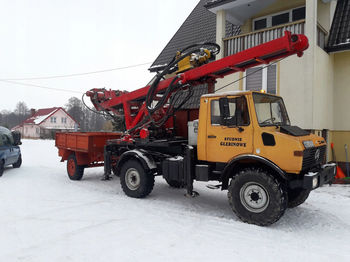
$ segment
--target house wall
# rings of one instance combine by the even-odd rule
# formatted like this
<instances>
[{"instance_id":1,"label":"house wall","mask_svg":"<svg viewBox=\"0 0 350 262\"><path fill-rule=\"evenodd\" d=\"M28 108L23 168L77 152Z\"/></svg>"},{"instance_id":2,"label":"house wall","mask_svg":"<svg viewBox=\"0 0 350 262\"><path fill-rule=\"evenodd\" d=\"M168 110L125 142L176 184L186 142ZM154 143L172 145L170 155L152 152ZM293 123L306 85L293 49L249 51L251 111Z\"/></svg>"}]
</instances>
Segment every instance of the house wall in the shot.
<instances>
[{"instance_id":1,"label":"house wall","mask_svg":"<svg viewBox=\"0 0 350 262\"><path fill-rule=\"evenodd\" d=\"M317 7L317 11L318 23L328 32L330 31L331 25L331 14L330 10L331 6L331 3L324 3L323 1L319 0L318 0Z\"/></svg>"},{"instance_id":2,"label":"house wall","mask_svg":"<svg viewBox=\"0 0 350 262\"><path fill-rule=\"evenodd\" d=\"M40 138L40 127L36 125L23 125L23 129L24 133L22 134L23 138ZM38 128L38 132L37 130Z\"/></svg>"},{"instance_id":3,"label":"house wall","mask_svg":"<svg viewBox=\"0 0 350 262\"><path fill-rule=\"evenodd\" d=\"M334 95L334 131L346 131L350 130L350 115L349 117L350 109L350 51L334 53L334 78L335 82Z\"/></svg>"},{"instance_id":4,"label":"house wall","mask_svg":"<svg viewBox=\"0 0 350 262\"><path fill-rule=\"evenodd\" d=\"M333 120L333 114L334 106L333 102L334 82L334 57L325 52L324 50L317 46L315 46L315 70L313 97L313 124L312 129L320 130L325 129L332 130L334 125Z\"/></svg>"},{"instance_id":5,"label":"house wall","mask_svg":"<svg viewBox=\"0 0 350 262\"><path fill-rule=\"evenodd\" d=\"M215 92L221 93L220 92L232 91L236 91L243 90L243 83L242 76L243 78L243 73L239 72L241 73L237 73L230 75L229 75L222 79L217 79L217 83L215 85ZM227 85L229 85L227 87L223 88L223 87Z\"/></svg>"},{"instance_id":6,"label":"house wall","mask_svg":"<svg viewBox=\"0 0 350 262\"><path fill-rule=\"evenodd\" d=\"M69 116L61 109L59 110L47 119L42 123L39 125L42 127L50 129L69 129L73 130L75 126L75 121ZM62 123L61 120L62 117L67 118L67 123ZM56 123L51 123L51 117L56 117Z\"/></svg>"}]
</instances>

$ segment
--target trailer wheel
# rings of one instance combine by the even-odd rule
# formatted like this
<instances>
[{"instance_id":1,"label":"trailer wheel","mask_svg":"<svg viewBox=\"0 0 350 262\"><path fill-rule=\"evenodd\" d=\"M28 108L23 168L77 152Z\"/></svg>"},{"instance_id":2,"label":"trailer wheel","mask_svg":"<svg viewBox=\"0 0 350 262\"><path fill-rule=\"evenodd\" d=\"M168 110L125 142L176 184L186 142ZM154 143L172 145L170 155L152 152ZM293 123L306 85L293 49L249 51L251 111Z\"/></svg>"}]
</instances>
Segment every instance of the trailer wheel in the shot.
<instances>
[{"instance_id":1,"label":"trailer wheel","mask_svg":"<svg viewBox=\"0 0 350 262\"><path fill-rule=\"evenodd\" d=\"M84 170L84 166L78 165L77 163L76 156L73 154L72 154L68 157L67 162L67 169L68 177L72 180L81 180L83 176Z\"/></svg>"},{"instance_id":2,"label":"trailer wheel","mask_svg":"<svg viewBox=\"0 0 350 262\"><path fill-rule=\"evenodd\" d=\"M14 169L15 168L19 168L21 166L22 162L22 159L20 154L19 157L17 161L17 162L12 165Z\"/></svg>"},{"instance_id":3,"label":"trailer wheel","mask_svg":"<svg viewBox=\"0 0 350 262\"><path fill-rule=\"evenodd\" d=\"M130 197L137 198L143 198L150 194L153 189L155 180L154 179L154 175L151 173L146 172L146 171L138 161L134 160L129 160L125 162L121 168L120 177L120 182L123 190L126 195Z\"/></svg>"},{"instance_id":4,"label":"trailer wheel","mask_svg":"<svg viewBox=\"0 0 350 262\"><path fill-rule=\"evenodd\" d=\"M292 189L288 190L288 208L293 208L298 206L305 202L308 197L310 193L310 190L299 188L301 189Z\"/></svg>"},{"instance_id":5,"label":"trailer wheel","mask_svg":"<svg viewBox=\"0 0 350 262\"><path fill-rule=\"evenodd\" d=\"M263 226L267 226L272 224L279 220L286 210L288 197L286 192L278 181L273 176L262 170L258 169L245 169L239 173L236 177L232 179L229 187L228 194L229 202L234 213L244 222Z\"/></svg>"},{"instance_id":6,"label":"trailer wheel","mask_svg":"<svg viewBox=\"0 0 350 262\"><path fill-rule=\"evenodd\" d=\"M0 160L0 178L3 174L4 170L4 160Z\"/></svg>"}]
</instances>

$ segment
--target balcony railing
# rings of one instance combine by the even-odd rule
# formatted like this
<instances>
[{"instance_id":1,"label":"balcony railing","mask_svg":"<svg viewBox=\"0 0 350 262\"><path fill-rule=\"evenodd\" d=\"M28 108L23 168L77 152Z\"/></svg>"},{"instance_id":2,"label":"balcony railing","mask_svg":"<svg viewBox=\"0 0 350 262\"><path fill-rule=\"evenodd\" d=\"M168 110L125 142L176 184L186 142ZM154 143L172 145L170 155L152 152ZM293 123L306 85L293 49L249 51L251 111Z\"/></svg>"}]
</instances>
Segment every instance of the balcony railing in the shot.
<instances>
[{"instance_id":1,"label":"balcony railing","mask_svg":"<svg viewBox=\"0 0 350 262\"><path fill-rule=\"evenodd\" d=\"M278 38L284 36L284 31L288 30L294 34L304 34L305 24L305 20L302 20L294 22L274 27L239 35L231 37L224 39L225 52L225 56L231 55L240 52L244 50L264 43Z\"/></svg>"}]
</instances>

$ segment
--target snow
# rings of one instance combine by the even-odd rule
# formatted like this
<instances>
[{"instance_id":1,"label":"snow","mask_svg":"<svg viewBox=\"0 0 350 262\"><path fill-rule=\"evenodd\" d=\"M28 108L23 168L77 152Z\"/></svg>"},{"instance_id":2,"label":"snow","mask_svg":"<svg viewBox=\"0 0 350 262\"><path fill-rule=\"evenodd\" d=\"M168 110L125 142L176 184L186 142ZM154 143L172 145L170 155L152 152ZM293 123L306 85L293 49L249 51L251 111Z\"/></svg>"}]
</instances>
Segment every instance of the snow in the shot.
<instances>
[{"instance_id":1,"label":"snow","mask_svg":"<svg viewBox=\"0 0 350 262\"><path fill-rule=\"evenodd\" d=\"M103 168L86 169L83 181L71 181L67 178L65 163L61 163L53 141L31 140L24 140L22 145L23 165L20 169L7 168L0 180L0 261L85 261L153 261L299 261L350 261L350 187L345 185L326 186L312 192L306 203L294 209L288 209L283 217L275 224L269 227L262 227L242 223L230 210L225 191L207 189L204 183L195 183L195 189L201 195L194 199L184 197L184 190L169 188L161 178L157 178L155 188L149 197L144 199L135 199L125 196L120 186L118 177L108 181L101 181Z\"/></svg>"},{"instance_id":2,"label":"snow","mask_svg":"<svg viewBox=\"0 0 350 262\"><path fill-rule=\"evenodd\" d=\"M46 115L42 115L37 117L34 119L34 123L38 125L39 124L52 114L52 112L50 112L50 113Z\"/></svg>"}]
</instances>

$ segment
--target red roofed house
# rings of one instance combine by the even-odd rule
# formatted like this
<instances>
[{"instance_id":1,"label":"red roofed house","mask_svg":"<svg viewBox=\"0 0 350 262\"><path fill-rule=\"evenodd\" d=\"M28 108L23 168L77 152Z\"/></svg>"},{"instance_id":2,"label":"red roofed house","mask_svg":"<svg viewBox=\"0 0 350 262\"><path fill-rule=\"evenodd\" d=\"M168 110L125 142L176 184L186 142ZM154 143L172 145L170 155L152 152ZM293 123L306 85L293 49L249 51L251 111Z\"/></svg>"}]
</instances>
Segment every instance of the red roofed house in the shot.
<instances>
[{"instance_id":1,"label":"red roofed house","mask_svg":"<svg viewBox=\"0 0 350 262\"><path fill-rule=\"evenodd\" d=\"M59 107L50 108L40 109L36 111L32 108L32 116L26 120L21 124L11 129L16 130L20 132L23 138L53 138L55 132L60 131L73 131L78 129L79 125L63 108Z\"/></svg>"}]
</instances>

